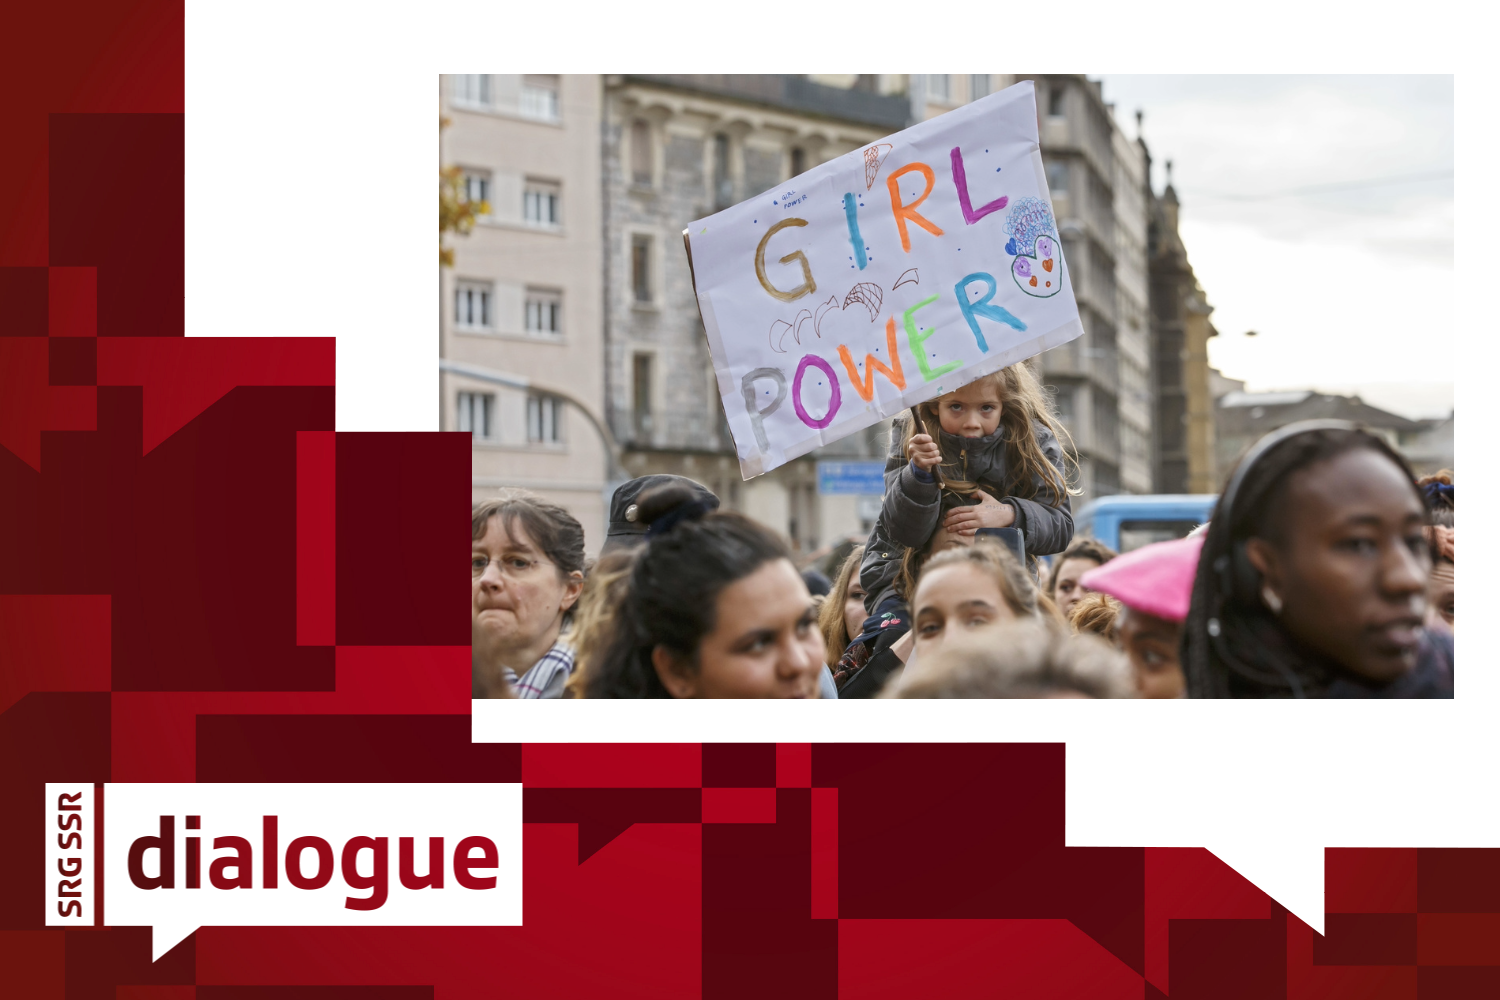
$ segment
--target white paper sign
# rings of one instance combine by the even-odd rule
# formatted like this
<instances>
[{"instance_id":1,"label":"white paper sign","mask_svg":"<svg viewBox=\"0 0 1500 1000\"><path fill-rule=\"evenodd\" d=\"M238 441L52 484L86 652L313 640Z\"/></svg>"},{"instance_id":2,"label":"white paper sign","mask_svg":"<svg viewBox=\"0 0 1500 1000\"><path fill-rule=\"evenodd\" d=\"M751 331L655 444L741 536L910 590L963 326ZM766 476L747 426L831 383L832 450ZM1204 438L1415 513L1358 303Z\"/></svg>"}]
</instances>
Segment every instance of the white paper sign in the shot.
<instances>
[{"instance_id":1,"label":"white paper sign","mask_svg":"<svg viewBox=\"0 0 1500 1000\"><path fill-rule=\"evenodd\" d=\"M723 403L746 480L978 377L1074 339L1083 333L1044 176L1033 85L1027 81L830 161L766 193L688 226L687 235L695 285Z\"/></svg>"}]
</instances>

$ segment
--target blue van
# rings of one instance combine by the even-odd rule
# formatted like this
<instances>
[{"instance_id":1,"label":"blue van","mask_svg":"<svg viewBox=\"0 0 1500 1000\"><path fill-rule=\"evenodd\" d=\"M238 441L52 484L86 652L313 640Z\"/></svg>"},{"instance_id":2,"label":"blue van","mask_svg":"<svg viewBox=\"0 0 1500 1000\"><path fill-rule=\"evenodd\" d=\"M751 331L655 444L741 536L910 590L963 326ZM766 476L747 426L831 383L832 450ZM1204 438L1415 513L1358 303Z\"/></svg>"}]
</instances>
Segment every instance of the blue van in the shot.
<instances>
[{"instance_id":1,"label":"blue van","mask_svg":"<svg viewBox=\"0 0 1500 1000\"><path fill-rule=\"evenodd\" d=\"M1147 544L1184 537L1199 525L1209 520L1217 498L1216 494L1173 494L1169 495L1111 495L1088 501L1075 516L1075 537L1091 536L1118 552L1123 553Z\"/></svg>"}]
</instances>

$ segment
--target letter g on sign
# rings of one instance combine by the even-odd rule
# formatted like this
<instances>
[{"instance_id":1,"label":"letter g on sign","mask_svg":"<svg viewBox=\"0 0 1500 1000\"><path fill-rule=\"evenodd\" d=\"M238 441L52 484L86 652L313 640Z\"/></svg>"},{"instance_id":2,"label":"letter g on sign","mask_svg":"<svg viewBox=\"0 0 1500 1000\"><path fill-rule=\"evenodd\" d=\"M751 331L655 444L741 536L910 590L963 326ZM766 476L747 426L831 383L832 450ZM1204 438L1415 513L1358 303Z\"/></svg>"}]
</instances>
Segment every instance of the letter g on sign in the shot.
<instances>
[{"instance_id":1,"label":"letter g on sign","mask_svg":"<svg viewBox=\"0 0 1500 1000\"><path fill-rule=\"evenodd\" d=\"M816 286L806 257L800 250L781 257L779 263L786 264L796 261L800 263L804 280L803 284L791 290L783 291L776 289L770 282L765 269L765 254L767 245L772 237L779 231L788 227L802 227L807 225L807 221L797 218L788 218L772 226L761 239L755 254L755 271L760 284L769 294L781 301L789 302L816 291Z\"/></svg>"}]
</instances>

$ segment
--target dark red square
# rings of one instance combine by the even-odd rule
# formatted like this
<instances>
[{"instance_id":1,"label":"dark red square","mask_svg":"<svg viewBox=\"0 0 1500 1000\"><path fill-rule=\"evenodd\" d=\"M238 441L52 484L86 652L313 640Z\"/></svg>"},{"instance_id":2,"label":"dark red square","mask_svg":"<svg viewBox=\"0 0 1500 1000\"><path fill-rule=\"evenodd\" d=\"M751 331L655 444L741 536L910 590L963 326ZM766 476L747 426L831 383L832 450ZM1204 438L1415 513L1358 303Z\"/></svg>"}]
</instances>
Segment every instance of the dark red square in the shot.
<instances>
[{"instance_id":1,"label":"dark red square","mask_svg":"<svg viewBox=\"0 0 1500 1000\"><path fill-rule=\"evenodd\" d=\"M462 592L471 585L458 568L463 551L464 514L471 506L471 435L456 433L338 433L335 444L336 570L335 592L337 644L344 645L469 645L469 594Z\"/></svg>"},{"instance_id":2,"label":"dark red square","mask_svg":"<svg viewBox=\"0 0 1500 1000\"><path fill-rule=\"evenodd\" d=\"M1370 913L1326 913L1325 918L1325 936L1313 938L1313 964L1332 966L1368 966L1415 965L1417 961L1417 915L1413 913L1380 914Z\"/></svg>"},{"instance_id":3,"label":"dark red square","mask_svg":"<svg viewBox=\"0 0 1500 1000\"><path fill-rule=\"evenodd\" d=\"M771 743L719 744L715 743L702 746L703 787L747 788L752 787L776 787L777 767L776 745Z\"/></svg>"},{"instance_id":4,"label":"dark red square","mask_svg":"<svg viewBox=\"0 0 1500 1000\"><path fill-rule=\"evenodd\" d=\"M0 267L0 336L48 336L48 269L43 267Z\"/></svg>"},{"instance_id":5,"label":"dark red square","mask_svg":"<svg viewBox=\"0 0 1500 1000\"><path fill-rule=\"evenodd\" d=\"M1418 849L1418 909L1425 913L1500 913L1500 850L1477 848Z\"/></svg>"},{"instance_id":6,"label":"dark red square","mask_svg":"<svg viewBox=\"0 0 1500 1000\"><path fill-rule=\"evenodd\" d=\"M1500 994L1500 967L1450 967L1418 967L1417 990L1417 1000L1469 1000L1486 996L1494 997Z\"/></svg>"},{"instance_id":7,"label":"dark red square","mask_svg":"<svg viewBox=\"0 0 1500 1000\"><path fill-rule=\"evenodd\" d=\"M95 385L97 381L97 339L92 337L53 337L48 340L49 356L49 384L55 386L80 386Z\"/></svg>"},{"instance_id":8,"label":"dark red square","mask_svg":"<svg viewBox=\"0 0 1500 1000\"><path fill-rule=\"evenodd\" d=\"M1285 1000L1287 991L1285 919L1264 920L1214 919L1181 919L1169 921L1170 995L1173 1000Z\"/></svg>"}]
</instances>

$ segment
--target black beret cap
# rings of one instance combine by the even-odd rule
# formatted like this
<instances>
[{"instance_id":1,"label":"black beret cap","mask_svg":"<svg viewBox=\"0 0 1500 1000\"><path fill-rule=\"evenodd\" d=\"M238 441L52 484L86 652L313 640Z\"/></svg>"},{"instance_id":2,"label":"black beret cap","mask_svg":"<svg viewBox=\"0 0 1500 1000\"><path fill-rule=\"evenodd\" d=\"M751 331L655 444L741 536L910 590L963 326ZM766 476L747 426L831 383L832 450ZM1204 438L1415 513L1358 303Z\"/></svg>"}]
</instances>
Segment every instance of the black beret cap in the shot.
<instances>
[{"instance_id":1,"label":"black beret cap","mask_svg":"<svg viewBox=\"0 0 1500 1000\"><path fill-rule=\"evenodd\" d=\"M636 545L644 540L647 524L636 519L636 505L640 496L651 489L668 484L684 485L691 489L697 499L704 501L714 510L720 506L719 498L700 483L684 477L664 474L652 474L627 481L616 490L611 500L606 541L601 548L601 556L617 549Z\"/></svg>"}]
</instances>

